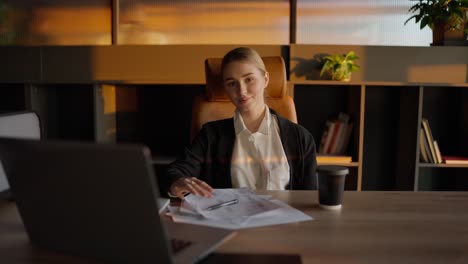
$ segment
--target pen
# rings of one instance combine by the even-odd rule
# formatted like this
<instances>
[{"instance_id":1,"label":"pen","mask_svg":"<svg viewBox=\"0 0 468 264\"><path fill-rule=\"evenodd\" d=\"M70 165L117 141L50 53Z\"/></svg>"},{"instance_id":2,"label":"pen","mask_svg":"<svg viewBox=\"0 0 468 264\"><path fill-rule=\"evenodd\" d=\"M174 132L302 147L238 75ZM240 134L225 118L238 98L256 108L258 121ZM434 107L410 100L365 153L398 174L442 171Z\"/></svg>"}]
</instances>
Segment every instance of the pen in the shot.
<instances>
[{"instance_id":1,"label":"pen","mask_svg":"<svg viewBox=\"0 0 468 264\"><path fill-rule=\"evenodd\" d=\"M231 205L236 204L238 203L238 199L233 199L235 200L232 200L224 202L217 204L216 204L205 209L206 210L210 211L213 210L218 209L222 207Z\"/></svg>"}]
</instances>

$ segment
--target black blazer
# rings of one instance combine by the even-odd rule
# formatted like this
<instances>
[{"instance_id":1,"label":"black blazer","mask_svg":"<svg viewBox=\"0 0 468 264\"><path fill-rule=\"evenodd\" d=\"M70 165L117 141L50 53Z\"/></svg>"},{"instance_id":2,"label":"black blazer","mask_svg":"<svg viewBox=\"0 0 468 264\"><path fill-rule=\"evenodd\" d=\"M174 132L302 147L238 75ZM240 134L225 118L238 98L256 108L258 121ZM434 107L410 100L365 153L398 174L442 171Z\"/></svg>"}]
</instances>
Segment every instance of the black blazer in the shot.
<instances>
[{"instance_id":1,"label":"black blazer","mask_svg":"<svg viewBox=\"0 0 468 264\"><path fill-rule=\"evenodd\" d=\"M231 161L235 139L235 131L233 118L220 120L206 123L201 130L190 146L186 148L183 156L168 166L166 173L170 184L181 177L197 177L204 181L214 188L232 188L231 175ZM288 120L278 115L274 110L270 109L270 112L277 117L282 144L290 167L290 180L286 189L295 190L311 190L317 188L316 165L316 146L313 137L310 132L303 127Z\"/></svg>"}]
</instances>

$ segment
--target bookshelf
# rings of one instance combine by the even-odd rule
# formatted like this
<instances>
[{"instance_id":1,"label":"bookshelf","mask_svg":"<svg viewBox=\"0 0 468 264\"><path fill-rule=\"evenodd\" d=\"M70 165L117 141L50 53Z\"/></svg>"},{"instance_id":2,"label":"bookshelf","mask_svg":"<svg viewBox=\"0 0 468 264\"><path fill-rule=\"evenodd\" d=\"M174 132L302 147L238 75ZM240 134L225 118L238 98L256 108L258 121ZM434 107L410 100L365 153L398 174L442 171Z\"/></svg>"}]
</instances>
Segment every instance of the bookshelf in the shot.
<instances>
[{"instance_id":1,"label":"bookshelf","mask_svg":"<svg viewBox=\"0 0 468 264\"><path fill-rule=\"evenodd\" d=\"M435 84L422 87L420 105L421 118L426 118L430 126L431 132L435 140L437 140L442 156L468 156L468 144L467 140L468 130L468 109L466 105L468 102L468 84L453 84L448 86ZM435 164L420 162L418 159L415 177L415 190L465 190L468 183L467 170L468 166L465 164Z\"/></svg>"},{"instance_id":2,"label":"bookshelf","mask_svg":"<svg viewBox=\"0 0 468 264\"><path fill-rule=\"evenodd\" d=\"M303 124L311 130L315 138L320 138L322 131L317 131L315 122L324 122L324 112L336 114L342 110L350 111L353 118L359 117L359 126L355 127L352 145L345 154L353 156L358 168L356 178L358 189L369 190L468 190L467 165L429 164L420 162L419 135L422 119L427 118L443 155L468 156L468 87L467 80L468 50L458 47L432 47L428 48L408 47L388 47L341 45L309 45L295 44L290 46L290 81L295 94L300 93L299 100L310 98L320 101L320 105L307 104L307 117L313 121ZM354 73L350 82L339 83L327 80L320 80L320 67L319 58L324 55L346 53L352 49L360 58L357 62L361 67L360 71ZM353 89L360 92L359 97L348 92ZM351 107L348 100L352 101L355 105ZM313 90L305 92L301 90Z\"/></svg>"},{"instance_id":3,"label":"bookshelf","mask_svg":"<svg viewBox=\"0 0 468 264\"><path fill-rule=\"evenodd\" d=\"M299 123L310 131L313 135L318 145L322 135L324 127L326 121L336 117L339 112L347 113L353 123L353 131L347 148L344 153L352 157L352 163L335 163L335 165L345 166L349 168L350 172L346 180L346 189L361 190L362 174L362 146L361 142L363 118L361 107L361 102L364 98L363 86L359 84L349 84L338 82L316 81L299 81L290 83L294 88L294 99Z\"/></svg>"},{"instance_id":4,"label":"bookshelf","mask_svg":"<svg viewBox=\"0 0 468 264\"><path fill-rule=\"evenodd\" d=\"M286 45L253 45L263 56L282 55L289 69L288 78L289 92L295 100L299 123L311 131L318 144L323 130L324 122L342 112L349 114L353 124L353 132L345 154L352 157L352 163L332 163L350 168L345 187L350 190L468 190L468 165L429 164L420 162L419 133L422 118L428 118L434 137L438 140L442 155L468 156L468 50L463 47L383 47L361 46L307 45L290 44ZM207 57L220 57L234 45L175 45L171 46L12 47L0 47L0 55L8 59L9 63L0 65L0 111L5 112L31 109L39 112L49 138L62 138L103 142L107 132L114 133L109 139L118 142L133 142L147 144L156 155L173 155L178 154L188 141L192 98L204 90L203 60ZM351 82L339 82L319 79L316 55L350 51L354 50L359 57L360 71L353 74ZM109 110L107 92L110 88L115 105ZM170 124L170 129L159 129L158 120Z\"/></svg>"},{"instance_id":5,"label":"bookshelf","mask_svg":"<svg viewBox=\"0 0 468 264\"><path fill-rule=\"evenodd\" d=\"M468 168L467 164L430 164L419 161L419 129L423 118L428 117L434 136L438 140L442 154L468 156L466 137L468 113L465 105L468 103L468 84L447 84L383 82L345 82L301 80L290 82L294 89L299 122L313 133L315 138L320 138L322 133L321 127L330 116L342 111L348 112L357 124L351 141L345 155L351 155L354 163L339 163L338 165L357 168L354 175L356 189L391 188L402 190L452 190L465 189L466 170L451 171L447 172L442 170L456 168L460 169ZM445 173L454 179L453 183L445 183L443 188L435 187L433 177L444 177ZM316 104L308 100L311 98L320 98ZM372 174L380 177L371 178Z\"/></svg>"}]
</instances>

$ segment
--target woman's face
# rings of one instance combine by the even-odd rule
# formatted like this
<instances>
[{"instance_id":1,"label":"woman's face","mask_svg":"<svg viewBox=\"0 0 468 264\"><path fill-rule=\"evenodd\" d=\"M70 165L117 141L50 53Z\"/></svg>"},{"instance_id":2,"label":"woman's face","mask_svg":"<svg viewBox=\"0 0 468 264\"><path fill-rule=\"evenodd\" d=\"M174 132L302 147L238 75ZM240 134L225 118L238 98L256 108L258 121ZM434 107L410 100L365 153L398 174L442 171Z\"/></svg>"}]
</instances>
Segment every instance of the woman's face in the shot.
<instances>
[{"instance_id":1,"label":"woman's face","mask_svg":"<svg viewBox=\"0 0 468 264\"><path fill-rule=\"evenodd\" d=\"M254 65L248 62L236 61L228 64L224 67L223 74L223 84L230 99L240 113L251 113L264 110L264 90L268 84L269 78L268 73L264 73Z\"/></svg>"}]
</instances>

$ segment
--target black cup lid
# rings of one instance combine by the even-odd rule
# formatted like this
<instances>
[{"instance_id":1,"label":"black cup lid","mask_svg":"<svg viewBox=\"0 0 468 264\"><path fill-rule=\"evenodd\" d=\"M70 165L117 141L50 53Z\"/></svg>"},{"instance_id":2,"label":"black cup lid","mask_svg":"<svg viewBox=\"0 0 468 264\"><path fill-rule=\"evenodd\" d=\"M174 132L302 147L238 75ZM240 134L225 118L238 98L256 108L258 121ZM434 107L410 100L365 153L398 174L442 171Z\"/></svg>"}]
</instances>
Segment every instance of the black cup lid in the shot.
<instances>
[{"instance_id":1,"label":"black cup lid","mask_svg":"<svg viewBox=\"0 0 468 264\"><path fill-rule=\"evenodd\" d=\"M349 174L349 169L346 167L334 165L321 165L317 167L317 172L320 173L318 174L323 173L331 175L345 175Z\"/></svg>"}]
</instances>

